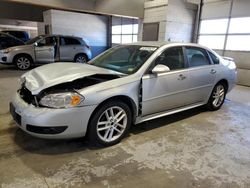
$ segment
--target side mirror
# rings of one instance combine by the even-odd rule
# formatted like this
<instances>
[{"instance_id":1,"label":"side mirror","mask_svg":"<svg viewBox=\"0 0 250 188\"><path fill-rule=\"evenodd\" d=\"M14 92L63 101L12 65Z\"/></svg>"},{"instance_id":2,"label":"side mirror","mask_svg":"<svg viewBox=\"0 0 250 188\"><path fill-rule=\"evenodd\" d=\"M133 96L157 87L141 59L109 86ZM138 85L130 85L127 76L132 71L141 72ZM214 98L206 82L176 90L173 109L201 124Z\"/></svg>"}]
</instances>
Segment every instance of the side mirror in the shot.
<instances>
[{"instance_id":1,"label":"side mirror","mask_svg":"<svg viewBox=\"0 0 250 188\"><path fill-rule=\"evenodd\" d=\"M38 44L37 41L36 43L35 41L34 46L36 46L37 48Z\"/></svg>"},{"instance_id":2,"label":"side mirror","mask_svg":"<svg viewBox=\"0 0 250 188\"><path fill-rule=\"evenodd\" d=\"M152 71L153 74L157 74L169 72L170 70L168 66L161 64L159 64L155 66Z\"/></svg>"}]
</instances>

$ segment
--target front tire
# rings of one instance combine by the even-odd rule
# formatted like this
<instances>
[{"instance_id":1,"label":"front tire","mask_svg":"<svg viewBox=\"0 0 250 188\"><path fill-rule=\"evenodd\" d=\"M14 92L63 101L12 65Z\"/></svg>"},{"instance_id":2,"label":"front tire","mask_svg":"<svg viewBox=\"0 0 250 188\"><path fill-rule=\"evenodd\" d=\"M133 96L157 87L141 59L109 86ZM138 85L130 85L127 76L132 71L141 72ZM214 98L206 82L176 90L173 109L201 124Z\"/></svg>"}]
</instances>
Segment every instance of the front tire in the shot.
<instances>
[{"instance_id":1,"label":"front tire","mask_svg":"<svg viewBox=\"0 0 250 188\"><path fill-rule=\"evenodd\" d=\"M92 144L97 145L95 144L100 144L106 146L110 146L119 143L122 139L127 134L131 124L131 111L127 104L124 103L120 101L110 101L101 106L95 113L92 117L90 121L88 133L89 139L91 143Z\"/></svg>"},{"instance_id":2,"label":"front tire","mask_svg":"<svg viewBox=\"0 0 250 188\"><path fill-rule=\"evenodd\" d=\"M19 70L26 70L30 68L32 63L32 59L27 55L20 55L16 57L15 56L14 62L16 66Z\"/></svg>"},{"instance_id":3,"label":"front tire","mask_svg":"<svg viewBox=\"0 0 250 188\"><path fill-rule=\"evenodd\" d=\"M212 111L216 111L216 110L220 109L224 102L226 95L226 89L225 84L224 84L221 82L217 84L216 85L213 90L211 95L207 104L208 109Z\"/></svg>"}]
</instances>

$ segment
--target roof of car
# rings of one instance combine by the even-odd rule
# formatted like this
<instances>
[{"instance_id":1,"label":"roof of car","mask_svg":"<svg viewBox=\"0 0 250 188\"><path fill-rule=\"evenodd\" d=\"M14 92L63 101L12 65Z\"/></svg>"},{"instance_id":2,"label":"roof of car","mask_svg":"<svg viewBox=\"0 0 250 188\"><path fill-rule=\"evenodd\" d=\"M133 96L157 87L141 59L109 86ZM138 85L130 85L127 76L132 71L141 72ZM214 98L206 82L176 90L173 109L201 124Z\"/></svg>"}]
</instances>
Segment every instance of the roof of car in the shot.
<instances>
[{"instance_id":1,"label":"roof of car","mask_svg":"<svg viewBox=\"0 0 250 188\"><path fill-rule=\"evenodd\" d=\"M128 43L124 45L134 45L149 46L161 47L166 45L170 45L173 46L177 45L180 46L178 45L188 46L199 47L203 48L208 49L208 48L199 44L195 43L186 43L182 42L184 43L177 42L161 41L139 41L141 42Z\"/></svg>"},{"instance_id":2,"label":"roof of car","mask_svg":"<svg viewBox=\"0 0 250 188\"><path fill-rule=\"evenodd\" d=\"M149 46L153 46L160 47L170 43L171 42L161 41L141 41L139 42L129 43L125 45L136 45Z\"/></svg>"},{"instance_id":3,"label":"roof of car","mask_svg":"<svg viewBox=\"0 0 250 188\"><path fill-rule=\"evenodd\" d=\"M82 38L80 37L79 37L71 35L67 35L53 34L50 35L48 34L44 35L38 35L40 36L45 37L56 36L65 37L78 38Z\"/></svg>"}]
</instances>

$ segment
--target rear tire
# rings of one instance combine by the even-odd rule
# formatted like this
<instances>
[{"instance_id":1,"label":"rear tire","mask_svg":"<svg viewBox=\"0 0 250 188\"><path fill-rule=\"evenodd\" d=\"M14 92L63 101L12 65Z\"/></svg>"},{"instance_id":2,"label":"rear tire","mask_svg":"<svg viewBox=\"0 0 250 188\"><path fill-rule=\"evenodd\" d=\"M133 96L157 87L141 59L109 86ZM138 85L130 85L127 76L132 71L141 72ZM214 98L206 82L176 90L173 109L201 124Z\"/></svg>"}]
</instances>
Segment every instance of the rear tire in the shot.
<instances>
[{"instance_id":1,"label":"rear tire","mask_svg":"<svg viewBox=\"0 0 250 188\"><path fill-rule=\"evenodd\" d=\"M208 103L206 105L208 109L212 111L216 111L216 110L220 109L224 102L226 96L226 92L227 92L225 84L224 84L221 82L219 82L214 88L209 99Z\"/></svg>"},{"instance_id":2,"label":"rear tire","mask_svg":"<svg viewBox=\"0 0 250 188\"><path fill-rule=\"evenodd\" d=\"M124 103L120 101L110 101L101 106L94 114L91 119L89 124L88 135L91 144L96 145L96 144L100 144L104 146L111 146L120 142L128 132L130 128L132 119L131 117L132 117L131 111L127 104Z\"/></svg>"},{"instance_id":3,"label":"rear tire","mask_svg":"<svg viewBox=\"0 0 250 188\"><path fill-rule=\"evenodd\" d=\"M88 59L86 55L84 54L79 54L75 56L75 62L78 63L87 63Z\"/></svg>"},{"instance_id":4,"label":"rear tire","mask_svg":"<svg viewBox=\"0 0 250 188\"><path fill-rule=\"evenodd\" d=\"M32 63L32 61L31 57L30 57L27 55L18 55L16 58L15 56L14 63L17 68L17 69L22 70L26 70L30 68Z\"/></svg>"}]
</instances>

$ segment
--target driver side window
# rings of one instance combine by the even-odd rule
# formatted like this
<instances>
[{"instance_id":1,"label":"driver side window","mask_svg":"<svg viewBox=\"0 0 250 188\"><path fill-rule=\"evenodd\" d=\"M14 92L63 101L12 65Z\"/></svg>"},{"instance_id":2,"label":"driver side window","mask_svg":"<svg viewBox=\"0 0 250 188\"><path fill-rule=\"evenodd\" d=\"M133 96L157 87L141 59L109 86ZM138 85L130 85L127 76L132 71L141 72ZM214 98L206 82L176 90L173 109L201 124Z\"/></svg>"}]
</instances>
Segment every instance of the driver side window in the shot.
<instances>
[{"instance_id":1,"label":"driver side window","mask_svg":"<svg viewBox=\"0 0 250 188\"><path fill-rule=\"evenodd\" d=\"M172 72L172 70L176 70L185 68L184 57L182 47L173 47L175 48L170 48L166 50L156 58L155 62L155 66L159 64L166 65Z\"/></svg>"},{"instance_id":2,"label":"driver side window","mask_svg":"<svg viewBox=\"0 0 250 188\"><path fill-rule=\"evenodd\" d=\"M38 46L54 46L56 42L55 37L47 37L45 38L39 42Z\"/></svg>"}]
</instances>

